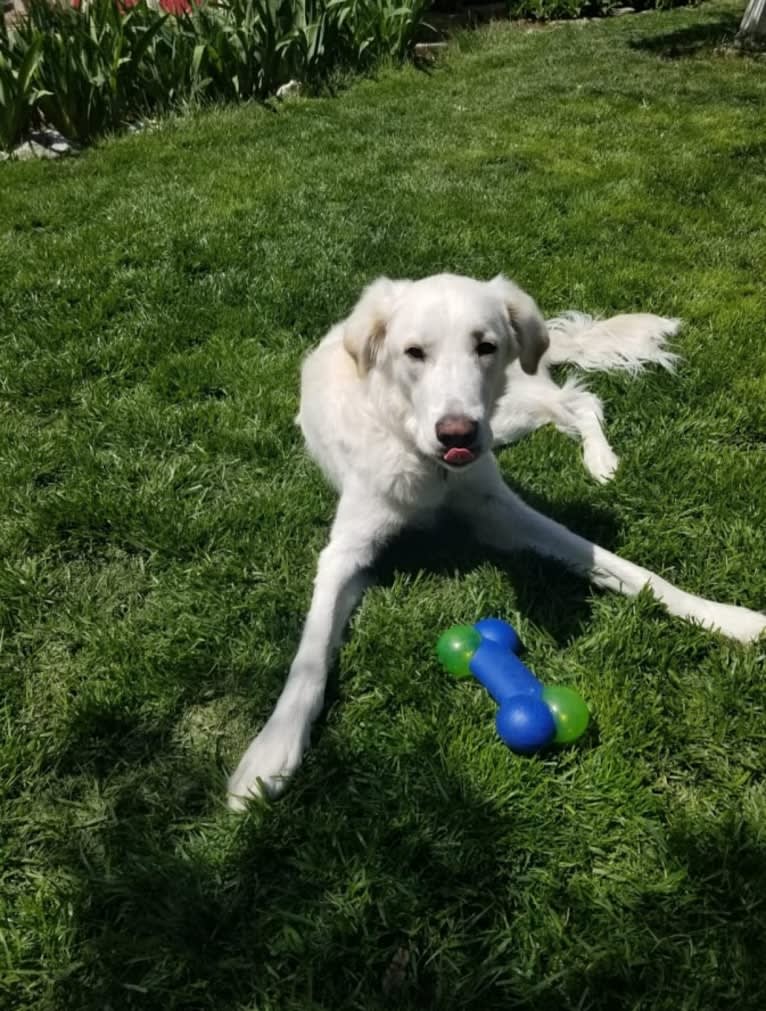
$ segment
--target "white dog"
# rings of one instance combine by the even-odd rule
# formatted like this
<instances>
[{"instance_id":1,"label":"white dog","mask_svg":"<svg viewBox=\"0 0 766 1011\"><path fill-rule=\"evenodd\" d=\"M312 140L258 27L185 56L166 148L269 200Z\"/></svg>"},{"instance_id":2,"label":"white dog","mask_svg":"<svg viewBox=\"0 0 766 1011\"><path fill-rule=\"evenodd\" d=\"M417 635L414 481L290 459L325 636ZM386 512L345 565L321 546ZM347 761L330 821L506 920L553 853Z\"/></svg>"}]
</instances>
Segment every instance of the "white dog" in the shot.
<instances>
[{"instance_id":1,"label":"white dog","mask_svg":"<svg viewBox=\"0 0 766 1011\"><path fill-rule=\"evenodd\" d=\"M384 544L407 525L428 523L442 507L461 515L470 523L477 539L499 550L533 549L589 576L596 585L634 596L647 586L671 613L744 642L756 639L766 627L766 615L743 608L709 601L680 590L658 576L591 543L524 504L503 482L491 449L548 422L582 439L585 465L600 482L611 477L618 462L603 433L600 401L572 380L560 387L550 378L548 365L568 360L584 368L638 368L650 360L669 367L673 356L663 349L664 337L677 331L677 321L646 314L624 315L600 322L574 314L545 323L533 299L503 276L486 283L446 273L415 282L380 279L367 288L348 319L334 327L304 363L299 420L309 451L341 496L328 544L320 554L312 601L297 654L274 712L242 758L228 785L230 806L239 810L253 794L277 795L299 765L309 742L312 723L322 708L329 665L363 585L363 576Z\"/></svg>"}]
</instances>

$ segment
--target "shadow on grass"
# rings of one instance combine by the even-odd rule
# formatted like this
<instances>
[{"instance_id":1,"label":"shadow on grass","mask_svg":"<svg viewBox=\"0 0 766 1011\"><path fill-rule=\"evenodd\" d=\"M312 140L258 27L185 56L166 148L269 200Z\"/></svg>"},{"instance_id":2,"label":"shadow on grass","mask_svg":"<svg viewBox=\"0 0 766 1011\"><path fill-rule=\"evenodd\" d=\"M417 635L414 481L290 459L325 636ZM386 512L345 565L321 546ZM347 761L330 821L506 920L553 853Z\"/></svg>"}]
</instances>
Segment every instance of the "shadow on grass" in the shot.
<instances>
[{"instance_id":1,"label":"shadow on grass","mask_svg":"<svg viewBox=\"0 0 766 1011\"><path fill-rule=\"evenodd\" d=\"M413 574L423 570L448 575L467 573L488 561L507 573L513 585L518 609L543 628L560 645L564 645L584 627L590 613L589 599L592 591L588 580L566 569L562 564L527 551L507 554L492 550L478 544L465 524L454 516L441 516L434 528L426 531L405 531L387 548L375 568L373 578L378 585L390 585L398 573L405 572ZM576 502L554 509L539 496L525 492L523 497L528 504L603 547L611 548L617 535L614 520L606 511L594 509L589 503Z\"/></svg>"},{"instance_id":2,"label":"shadow on grass","mask_svg":"<svg viewBox=\"0 0 766 1011\"><path fill-rule=\"evenodd\" d=\"M671 32L633 40L629 43L631 48L651 52L668 59L679 59L712 52L719 47L732 43L739 27L739 18L733 14L721 14L716 20L694 25Z\"/></svg>"},{"instance_id":3,"label":"shadow on grass","mask_svg":"<svg viewBox=\"0 0 766 1011\"><path fill-rule=\"evenodd\" d=\"M645 1007L681 1006L684 987L695 987L693 954L679 971L679 946L719 960L713 978L724 981L705 1006L746 1008L749 995L766 993L766 972L761 953L766 917L766 846L737 825L697 819L667 830L668 813L637 772L627 783L599 773L599 752L592 737L575 749L527 761L516 759L495 743L467 769L433 729L402 734L396 712L384 701L379 735L336 733L328 726L285 799L238 818L221 813L202 821L222 800L222 782L213 782L211 766L176 744L161 719L132 727L116 718L80 757L80 770L101 777L109 766L101 750L115 753L126 739L132 758L146 757L144 766L124 764L106 785L109 815L56 836L51 854L69 893L70 922L80 962L52 983L50 1007L57 1011L160 1008L164 1011L389 1011L489 1011ZM588 617L588 583L532 556L491 556L509 572L520 607L559 641L571 637ZM447 519L430 534L405 533L385 554L375 574L385 584L402 571L468 572L488 557L460 525ZM528 502L609 547L616 537L612 517L579 503L555 510L526 493ZM86 712L76 737L80 747L93 715Z\"/></svg>"},{"instance_id":4,"label":"shadow on grass","mask_svg":"<svg viewBox=\"0 0 766 1011\"><path fill-rule=\"evenodd\" d=\"M670 835L661 865L670 869L670 883L657 883L650 874L613 882L593 874L605 839L615 839L608 803L578 818L569 803L571 752L543 762L508 759L508 784L502 796L487 796L446 756L439 740L431 736L399 756L391 740L349 753L346 742L326 741L321 756L311 756L298 782L282 801L239 819L223 817L192 834L185 830L179 804L161 804L162 791L172 787L158 769L125 782L109 824L102 825L86 859L80 838L66 839L59 864L77 895L72 922L83 961L75 972L54 987L56 1009L133 1008L306 1011L439 1009L445 1011L505 1011L509 1006L538 1011L560 1008L668 1007L690 976L689 959L679 982L679 945L715 948L724 961L715 972L727 976L726 950L736 951L737 969L707 1007L756 1007L737 998L766 993L762 946L766 884L766 846L736 826L697 822ZM655 822L663 816L659 805L634 824L621 820L617 830L622 846L663 846ZM551 801L546 807L525 801L542 787Z\"/></svg>"},{"instance_id":5,"label":"shadow on grass","mask_svg":"<svg viewBox=\"0 0 766 1011\"><path fill-rule=\"evenodd\" d=\"M369 576L371 585L389 586L403 573L414 575L422 571L450 576L469 573L488 561L506 574L512 583L512 606L540 627L561 647L579 634L589 621L592 589L587 580L566 570L562 564L524 551L509 555L491 551L476 542L465 525L453 517L443 516L432 530L403 532L386 550ZM65 744L55 755L54 766L63 776L85 771L99 778L106 776L115 765L139 767L152 763L154 755L170 747L178 713L173 707L158 711L147 705L141 694L127 691L114 696L82 697L73 707ZM270 633L275 642L285 643L268 661L259 661L261 683L271 687L258 698L244 701L254 730L261 725L277 697L300 636L300 615L288 604L283 624L275 620ZM615 523L609 514L586 503L572 503L553 509L541 498L525 493L525 501L549 515L554 512L556 520L610 548L615 538ZM217 659L215 642L192 658L185 654L180 662L167 664L166 677L175 682L186 705L204 704L209 694L209 674ZM340 692L338 663L333 663L328 680L325 708L315 727L314 740L320 740L329 708ZM498 616L509 618L507 610Z\"/></svg>"}]
</instances>

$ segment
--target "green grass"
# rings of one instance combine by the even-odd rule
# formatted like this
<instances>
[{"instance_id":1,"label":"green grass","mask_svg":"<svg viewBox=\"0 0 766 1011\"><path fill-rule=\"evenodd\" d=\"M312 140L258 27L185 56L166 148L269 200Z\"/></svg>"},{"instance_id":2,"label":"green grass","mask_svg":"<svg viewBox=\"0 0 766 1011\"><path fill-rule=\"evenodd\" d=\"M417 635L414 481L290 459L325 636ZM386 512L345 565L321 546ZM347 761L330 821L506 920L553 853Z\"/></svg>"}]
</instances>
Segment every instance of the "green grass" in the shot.
<instances>
[{"instance_id":1,"label":"green grass","mask_svg":"<svg viewBox=\"0 0 766 1011\"><path fill-rule=\"evenodd\" d=\"M500 455L508 479L554 515L693 591L758 608L766 604L766 316L762 288L766 207L763 118L766 78L762 64L717 56L713 46L737 27L739 7L721 5L530 32L507 24L459 39L447 61L429 72L385 73L332 99L211 111L107 142L68 163L0 165L0 603L3 634L0 679L0 1007L19 1011L449 1009L761 1009L766 998L766 759L764 646L744 648L669 618L650 600L602 595L541 560L488 558L460 540L398 545L354 620L334 677L330 703L304 767L284 799L237 819L223 808L225 774L272 707L299 637L317 556L333 512L333 496L304 455L294 424L299 359L377 273L418 277L444 268L484 277L503 269L535 294L546 312L650 310L685 318L678 376L594 377L623 466L609 488L588 481L576 445L548 429ZM583 744L549 758L518 760L493 738L492 704L476 685L447 683L432 651L443 626L492 612L517 622L539 675L577 685L593 708L595 729Z\"/></svg>"}]
</instances>

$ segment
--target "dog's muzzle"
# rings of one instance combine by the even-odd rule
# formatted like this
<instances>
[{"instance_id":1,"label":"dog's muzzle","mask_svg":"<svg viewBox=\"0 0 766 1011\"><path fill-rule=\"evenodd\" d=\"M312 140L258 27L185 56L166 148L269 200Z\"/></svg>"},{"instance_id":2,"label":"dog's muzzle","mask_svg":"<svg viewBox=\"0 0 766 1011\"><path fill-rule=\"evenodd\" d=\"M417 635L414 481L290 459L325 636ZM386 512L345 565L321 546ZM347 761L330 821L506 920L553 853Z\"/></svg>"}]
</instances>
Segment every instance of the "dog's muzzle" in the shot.
<instances>
[{"instance_id":1,"label":"dog's muzzle","mask_svg":"<svg viewBox=\"0 0 766 1011\"><path fill-rule=\"evenodd\" d=\"M451 467L459 468L474 462L480 453L479 444L479 422L465 415L448 414L439 419L435 426L436 437L444 449L441 455L442 461Z\"/></svg>"}]
</instances>

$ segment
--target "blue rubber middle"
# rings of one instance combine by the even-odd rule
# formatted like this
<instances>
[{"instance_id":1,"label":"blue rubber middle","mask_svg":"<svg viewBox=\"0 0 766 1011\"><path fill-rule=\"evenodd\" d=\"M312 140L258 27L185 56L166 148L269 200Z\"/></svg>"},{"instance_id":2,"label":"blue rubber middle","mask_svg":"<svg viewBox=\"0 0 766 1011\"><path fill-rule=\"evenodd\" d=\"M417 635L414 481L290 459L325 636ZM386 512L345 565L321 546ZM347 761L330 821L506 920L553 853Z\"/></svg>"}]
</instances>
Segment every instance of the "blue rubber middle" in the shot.
<instances>
[{"instance_id":1,"label":"blue rubber middle","mask_svg":"<svg viewBox=\"0 0 766 1011\"><path fill-rule=\"evenodd\" d=\"M499 702L518 694L529 694L540 695L543 688L542 684L516 656L492 641L484 640L475 651L469 663L470 670L495 700Z\"/></svg>"}]
</instances>

